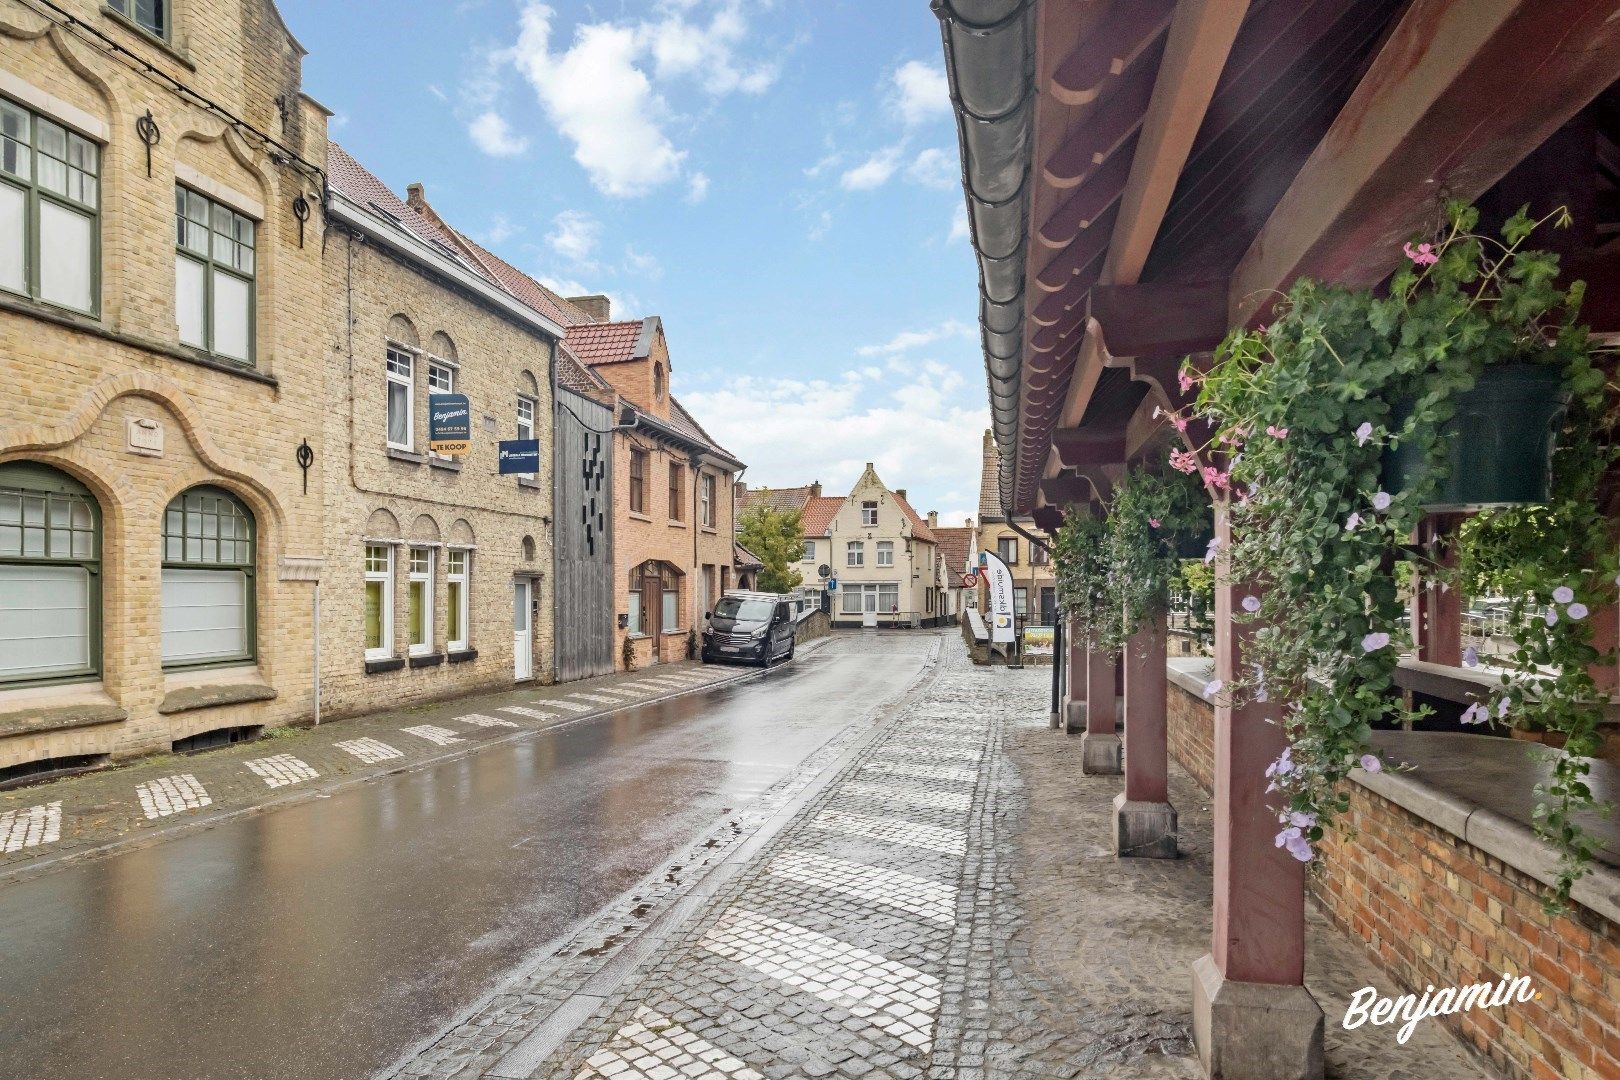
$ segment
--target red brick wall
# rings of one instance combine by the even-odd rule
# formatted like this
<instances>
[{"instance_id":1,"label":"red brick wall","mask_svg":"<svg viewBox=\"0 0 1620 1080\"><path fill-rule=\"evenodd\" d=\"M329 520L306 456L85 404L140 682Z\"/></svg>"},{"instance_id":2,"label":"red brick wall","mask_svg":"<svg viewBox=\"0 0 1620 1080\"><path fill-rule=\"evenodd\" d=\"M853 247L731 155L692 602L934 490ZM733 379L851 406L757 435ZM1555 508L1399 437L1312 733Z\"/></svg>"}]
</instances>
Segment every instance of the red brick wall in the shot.
<instances>
[{"instance_id":1,"label":"red brick wall","mask_svg":"<svg viewBox=\"0 0 1620 1080\"><path fill-rule=\"evenodd\" d=\"M1550 918L1541 909L1545 886L1373 792L1352 783L1350 809L1343 819L1351 838L1335 833L1324 842L1322 870L1309 880L1320 907L1341 930L1365 942L1373 959L1404 989L1421 993L1426 986L1456 986L1497 979L1505 972L1530 975L1541 996L1534 1002L1457 1014L1442 1019L1509 1077L1620 1077L1620 928L1586 908ZM1172 683L1167 700L1170 752L1206 789L1211 787L1213 708Z\"/></svg>"}]
</instances>

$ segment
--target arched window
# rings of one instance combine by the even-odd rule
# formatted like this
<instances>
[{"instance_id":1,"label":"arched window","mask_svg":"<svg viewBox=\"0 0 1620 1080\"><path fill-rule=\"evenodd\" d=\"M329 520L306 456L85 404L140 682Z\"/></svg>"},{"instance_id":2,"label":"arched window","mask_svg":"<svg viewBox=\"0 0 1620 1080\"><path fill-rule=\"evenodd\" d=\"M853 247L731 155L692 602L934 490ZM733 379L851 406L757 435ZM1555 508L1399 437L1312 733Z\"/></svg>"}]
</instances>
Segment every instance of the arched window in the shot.
<instances>
[{"instance_id":1,"label":"arched window","mask_svg":"<svg viewBox=\"0 0 1620 1080\"><path fill-rule=\"evenodd\" d=\"M161 634L163 666L178 667L252 660L255 646L254 560L255 556L255 524L251 512L234 496L222 489L206 486L189 489L173 499L166 508L163 526L162 606Z\"/></svg>"},{"instance_id":2,"label":"arched window","mask_svg":"<svg viewBox=\"0 0 1620 1080\"><path fill-rule=\"evenodd\" d=\"M95 676L100 670L100 583L101 517L98 503L86 487L56 469L30 462L0 463L0 685L35 683Z\"/></svg>"}]
</instances>

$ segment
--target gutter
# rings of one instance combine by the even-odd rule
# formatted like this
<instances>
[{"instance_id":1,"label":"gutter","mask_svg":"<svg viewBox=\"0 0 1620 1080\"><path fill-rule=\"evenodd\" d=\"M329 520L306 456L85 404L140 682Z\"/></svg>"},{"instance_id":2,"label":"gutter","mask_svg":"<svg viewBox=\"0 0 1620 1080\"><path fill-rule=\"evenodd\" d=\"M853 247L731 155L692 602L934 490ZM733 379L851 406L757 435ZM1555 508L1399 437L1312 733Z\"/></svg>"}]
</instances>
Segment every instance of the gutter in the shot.
<instances>
[{"instance_id":1,"label":"gutter","mask_svg":"<svg viewBox=\"0 0 1620 1080\"><path fill-rule=\"evenodd\" d=\"M956 117L970 234L979 264L981 338L984 352L992 423L1000 456L999 475L1002 491L1014 491L1020 431L1020 390L1025 347L1025 260L1035 101L1034 42L1034 0L932 0L931 7L940 21L949 90Z\"/></svg>"}]
</instances>

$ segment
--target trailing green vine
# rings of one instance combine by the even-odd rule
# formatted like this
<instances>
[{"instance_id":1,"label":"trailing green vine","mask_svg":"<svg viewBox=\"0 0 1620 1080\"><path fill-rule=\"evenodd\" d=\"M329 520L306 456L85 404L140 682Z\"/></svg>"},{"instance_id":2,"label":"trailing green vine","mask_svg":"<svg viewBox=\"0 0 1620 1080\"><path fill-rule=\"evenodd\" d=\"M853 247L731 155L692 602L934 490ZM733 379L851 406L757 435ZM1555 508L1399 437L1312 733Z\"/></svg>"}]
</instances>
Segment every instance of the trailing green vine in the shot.
<instances>
[{"instance_id":1,"label":"trailing green vine","mask_svg":"<svg viewBox=\"0 0 1620 1080\"><path fill-rule=\"evenodd\" d=\"M1212 532L1212 516L1208 496L1197 478L1175 470L1152 470L1140 465L1133 468L1117 488L1108 511L1104 544L1110 602L1118 608L1117 633L1126 639L1148 622L1165 617L1171 583L1178 575L1184 554L1204 555ZM1183 550L1190 543L1197 546L1197 552Z\"/></svg>"}]
</instances>

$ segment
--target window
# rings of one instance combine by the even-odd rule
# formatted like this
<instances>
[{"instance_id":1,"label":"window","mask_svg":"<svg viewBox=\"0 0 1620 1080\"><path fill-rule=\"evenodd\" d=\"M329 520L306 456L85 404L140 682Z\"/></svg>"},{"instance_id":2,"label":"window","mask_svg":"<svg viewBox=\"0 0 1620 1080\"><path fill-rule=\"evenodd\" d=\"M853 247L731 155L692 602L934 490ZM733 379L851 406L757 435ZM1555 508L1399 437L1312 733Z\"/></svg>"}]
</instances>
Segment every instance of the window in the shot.
<instances>
[{"instance_id":1,"label":"window","mask_svg":"<svg viewBox=\"0 0 1620 1080\"><path fill-rule=\"evenodd\" d=\"M1016 616L1023 617L1028 615L1028 589L1025 587L1015 587L1014 592L1014 612Z\"/></svg>"},{"instance_id":2,"label":"window","mask_svg":"<svg viewBox=\"0 0 1620 1080\"><path fill-rule=\"evenodd\" d=\"M684 469L678 462L670 462L668 472L668 495L669 517L671 521L682 521L684 517L684 502L683 498L684 480Z\"/></svg>"},{"instance_id":3,"label":"window","mask_svg":"<svg viewBox=\"0 0 1620 1080\"><path fill-rule=\"evenodd\" d=\"M1031 543L1030 548L1030 558L1029 560L1032 565L1048 565L1050 562L1050 555L1049 551L1045 546Z\"/></svg>"},{"instance_id":4,"label":"window","mask_svg":"<svg viewBox=\"0 0 1620 1080\"><path fill-rule=\"evenodd\" d=\"M703 526L710 528L715 527L715 503L716 485L715 476L705 473L700 475L700 495L701 499L700 520Z\"/></svg>"},{"instance_id":5,"label":"window","mask_svg":"<svg viewBox=\"0 0 1620 1080\"><path fill-rule=\"evenodd\" d=\"M455 368L445 361L429 358L427 376L429 394L449 394L454 392L455 376ZM433 454L438 458L449 460L447 455Z\"/></svg>"},{"instance_id":6,"label":"window","mask_svg":"<svg viewBox=\"0 0 1620 1080\"><path fill-rule=\"evenodd\" d=\"M642 595L638 588L633 588L629 595L629 609L628 628L630 633L634 635L645 635L647 630L644 624L644 615L642 605Z\"/></svg>"},{"instance_id":7,"label":"window","mask_svg":"<svg viewBox=\"0 0 1620 1080\"><path fill-rule=\"evenodd\" d=\"M446 555L447 597L447 650L455 652L465 651L469 648L470 631L469 562L471 552L461 549L451 549Z\"/></svg>"},{"instance_id":8,"label":"window","mask_svg":"<svg viewBox=\"0 0 1620 1080\"><path fill-rule=\"evenodd\" d=\"M632 513L645 513L645 489L646 451L633 448L630 453L629 508Z\"/></svg>"},{"instance_id":9,"label":"window","mask_svg":"<svg viewBox=\"0 0 1620 1080\"><path fill-rule=\"evenodd\" d=\"M804 548L802 560L807 563L814 563L816 556L816 548L815 541L808 539L804 541Z\"/></svg>"},{"instance_id":10,"label":"window","mask_svg":"<svg viewBox=\"0 0 1620 1080\"><path fill-rule=\"evenodd\" d=\"M387 446L409 451L413 444L413 356L402 349L391 346L387 349L386 372L387 414Z\"/></svg>"},{"instance_id":11,"label":"window","mask_svg":"<svg viewBox=\"0 0 1620 1080\"><path fill-rule=\"evenodd\" d=\"M99 145L5 99L0 99L0 288L66 308L93 313L98 306L98 276Z\"/></svg>"},{"instance_id":12,"label":"window","mask_svg":"<svg viewBox=\"0 0 1620 1080\"><path fill-rule=\"evenodd\" d=\"M864 566L864 542L848 542L846 547L847 557L847 565L851 567L859 567Z\"/></svg>"},{"instance_id":13,"label":"window","mask_svg":"<svg viewBox=\"0 0 1620 1080\"><path fill-rule=\"evenodd\" d=\"M411 547L409 553L407 611L410 654L423 655L433 652L433 549L425 547Z\"/></svg>"},{"instance_id":14,"label":"window","mask_svg":"<svg viewBox=\"0 0 1620 1080\"><path fill-rule=\"evenodd\" d=\"M876 565L880 567L892 567L894 563L894 545L892 541L879 541L876 546Z\"/></svg>"},{"instance_id":15,"label":"window","mask_svg":"<svg viewBox=\"0 0 1620 1080\"><path fill-rule=\"evenodd\" d=\"M365 655L368 660L388 658L392 655L393 571L393 547L381 544L368 544L365 550Z\"/></svg>"},{"instance_id":16,"label":"window","mask_svg":"<svg viewBox=\"0 0 1620 1080\"><path fill-rule=\"evenodd\" d=\"M661 571L662 604L661 619L661 628L665 633L680 630L679 609L679 580L672 569L666 566Z\"/></svg>"},{"instance_id":17,"label":"window","mask_svg":"<svg viewBox=\"0 0 1620 1080\"><path fill-rule=\"evenodd\" d=\"M535 399L526 395L520 395L517 399L517 413L516 418L517 438L521 440L531 440L535 438L535 419L536 403ZM532 478L535 473L519 474Z\"/></svg>"},{"instance_id":18,"label":"window","mask_svg":"<svg viewBox=\"0 0 1620 1080\"><path fill-rule=\"evenodd\" d=\"M1018 561L1018 542L1016 537L1000 537L997 542L997 553L1001 560L1009 566L1016 565Z\"/></svg>"},{"instance_id":19,"label":"window","mask_svg":"<svg viewBox=\"0 0 1620 1080\"><path fill-rule=\"evenodd\" d=\"M878 504L874 501L862 502L862 508L861 513L863 526L875 526L878 522L877 508Z\"/></svg>"},{"instance_id":20,"label":"window","mask_svg":"<svg viewBox=\"0 0 1620 1080\"><path fill-rule=\"evenodd\" d=\"M182 343L242 362L251 362L254 324L255 222L193 190L176 186L176 315Z\"/></svg>"},{"instance_id":21,"label":"window","mask_svg":"<svg viewBox=\"0 0 1620 1080\"><path fill-rule=\"evenodd\" d=\"M841 614L856 614L871 613L892 614L898 612L899 583L881 583L856 583L841 587Z\"/></svg>"},{"instance_id":22,"label":"window","mask_svg":"<svg viewBox=\"0 0 1620 1080\"><path fill-rule=\"evenodd\" d=\"M100 668L100 508L89 490L65 474L42 465L16 461L0 466L0 685L78 678L94 675Z\"/></svg>"},{"instance_id":23,"label":"window","mask_svg":"<svg viewBox=\"0 0 1620 1080\"><path fill-rule=\"evenodd\" d=\"M108 7L153 35L166 39L168 35L168 0L107 0Z\"/></svg>"},{"instance_id":24,"label":"window","mask_svg":"<svg viewBox=\"0 0 1620 1080\"><path fill-rule=\"evenodd\" d=\"M163 524L161 650L164 667L177 667L251 659L254 645L253 618L254 519L244 505L231 494L219 488L199 487L183 493L167 504Z\"/></svg>"}]
</instances>

